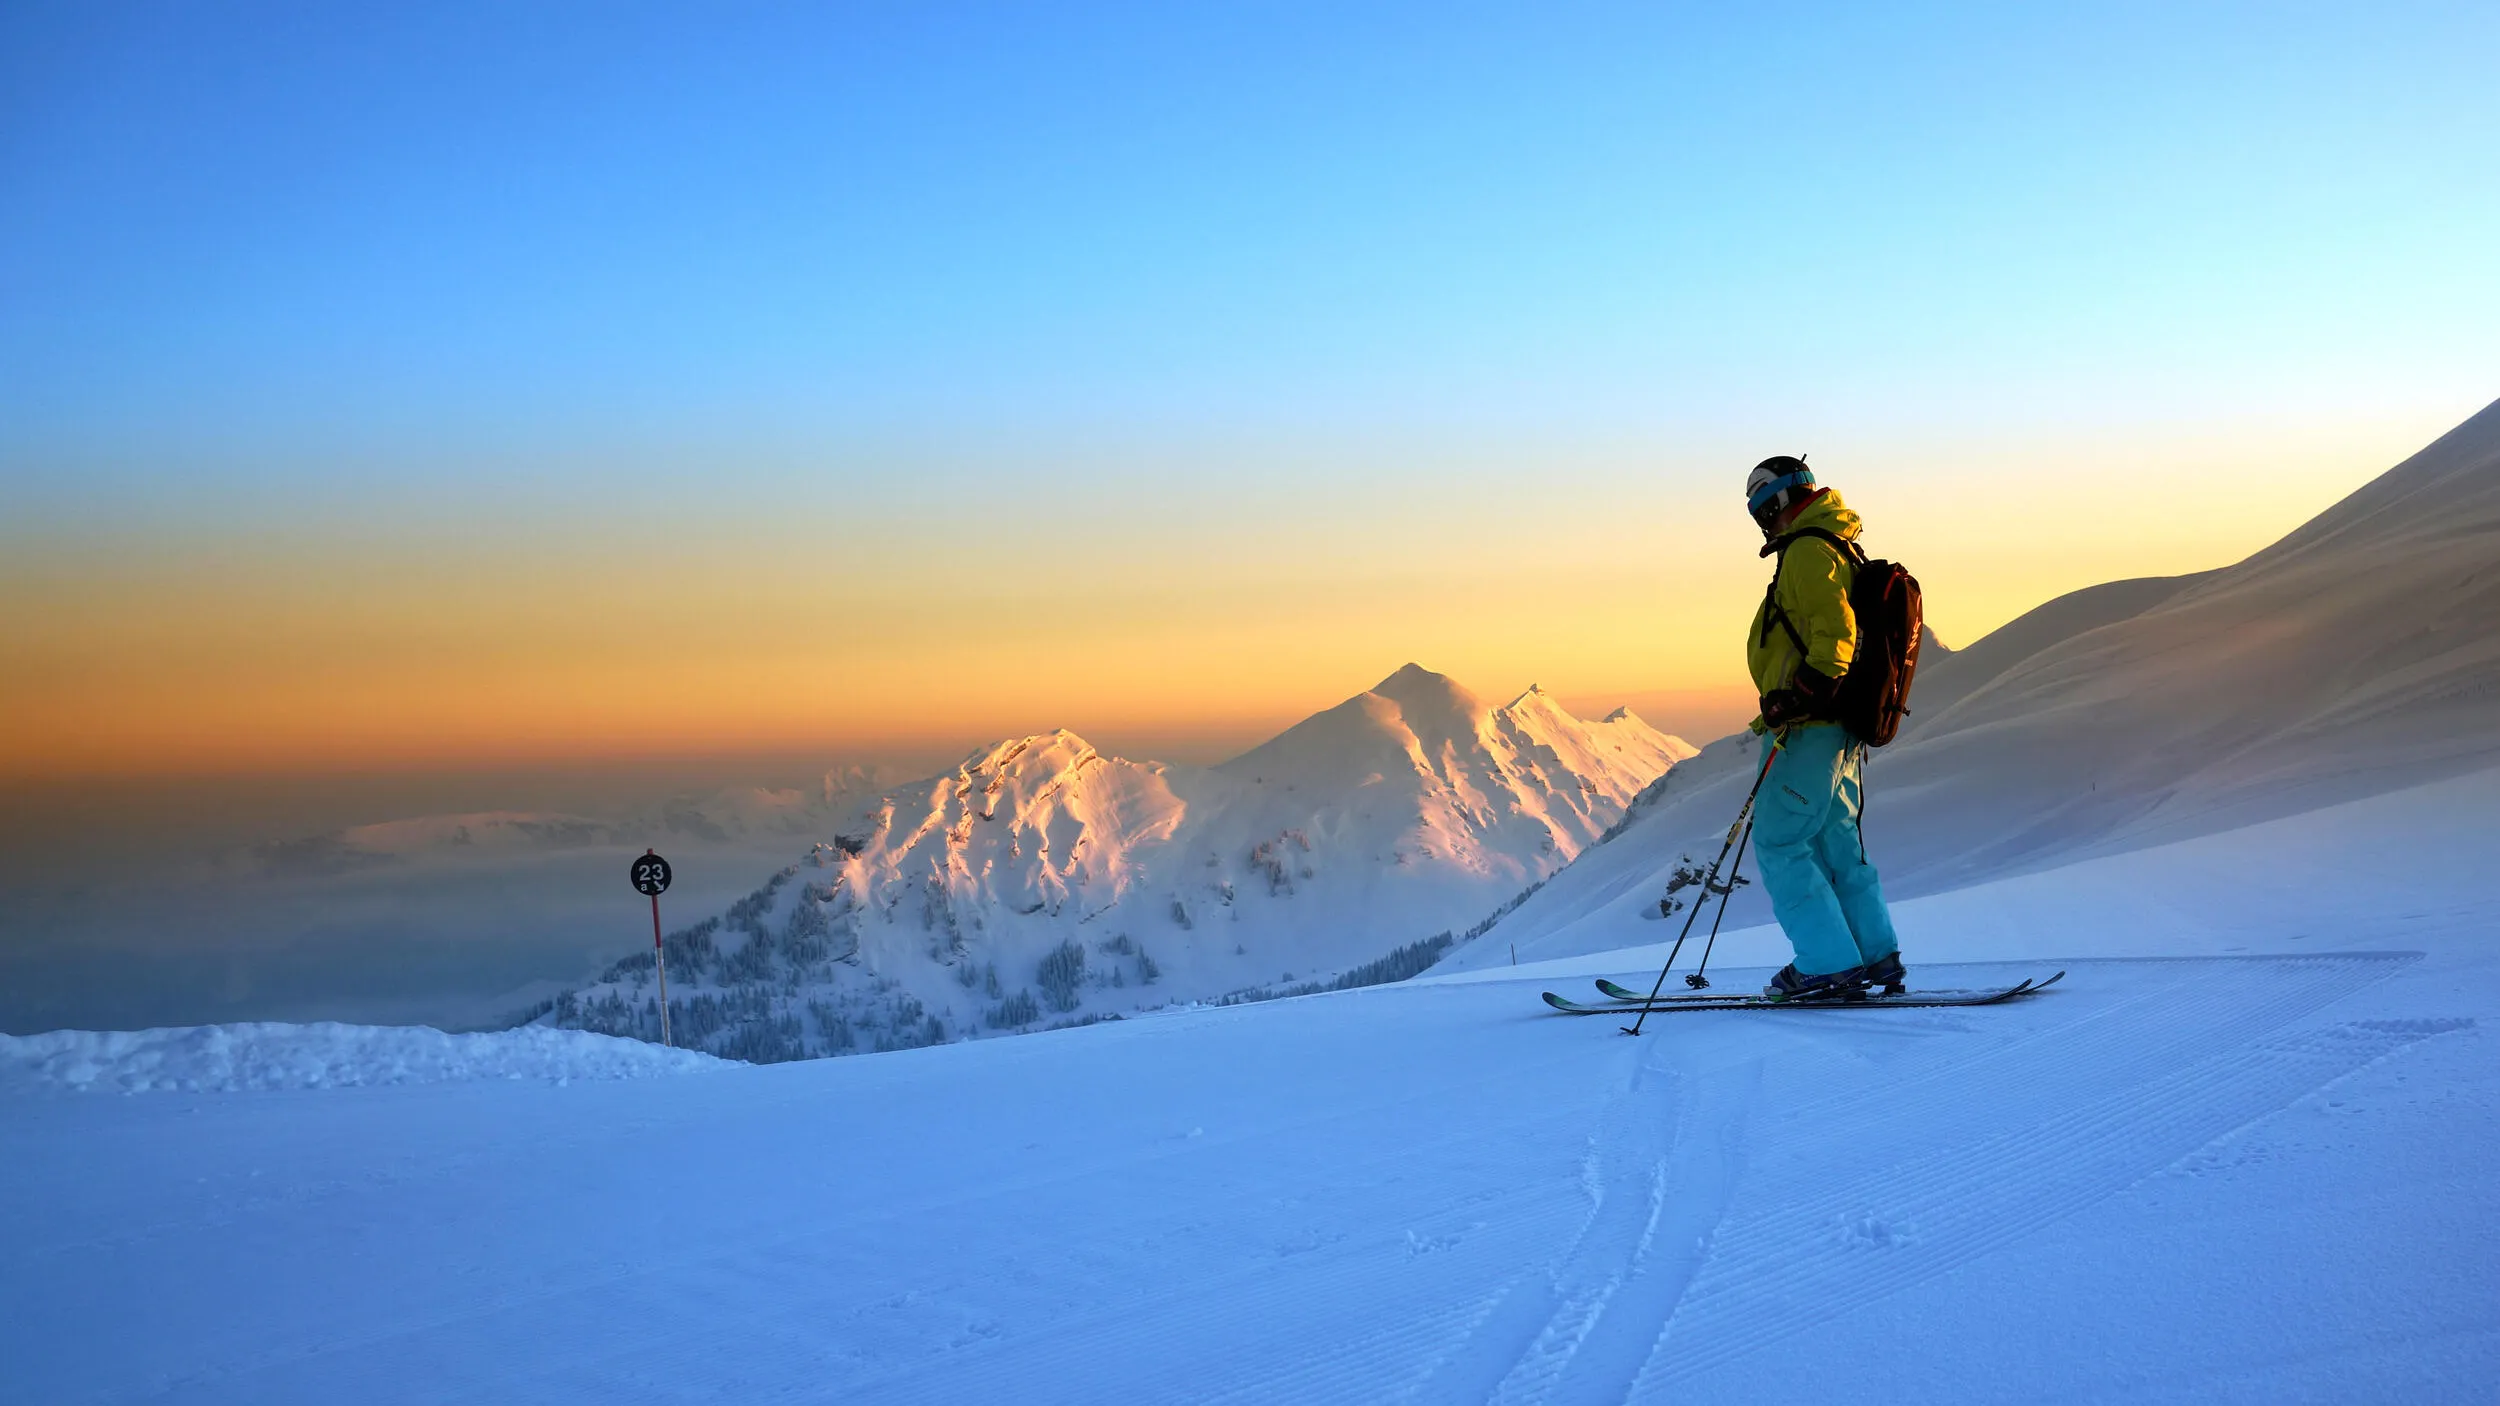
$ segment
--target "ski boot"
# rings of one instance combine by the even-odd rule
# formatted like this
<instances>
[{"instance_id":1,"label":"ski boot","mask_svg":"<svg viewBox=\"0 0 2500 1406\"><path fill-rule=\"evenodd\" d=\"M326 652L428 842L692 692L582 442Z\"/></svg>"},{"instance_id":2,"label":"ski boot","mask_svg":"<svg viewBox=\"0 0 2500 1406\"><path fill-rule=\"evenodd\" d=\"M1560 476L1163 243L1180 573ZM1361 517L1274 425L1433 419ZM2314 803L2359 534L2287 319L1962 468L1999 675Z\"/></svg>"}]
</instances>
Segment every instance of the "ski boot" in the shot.
<instances>
[{"instance_id":1,"label":"ski boot","mask_svg":"<svg viewBox=\"0 0 2500 1406\"><path fill-rule=\"evenodd\" d=\"M1774 1002L1795 1002L1864 999L1867 968L1862 965L1834 973L1813 975L1801 974L1793 963L1781 969L1764 989L1763 999Z\"/></svg>"},{"instance_id":2,"label":"ski boot","mask_svg":"<svg viewBox=\"0 0 2500 1406\"><path fill-rule=\"evenodd\" d=\"M1863 983L1869 988L1880 988L1879 995L1898 996L1906 993L1906 971L1899 954L1895 951L1864 965L1861 969Z\"/></svg>"}]
</instances>

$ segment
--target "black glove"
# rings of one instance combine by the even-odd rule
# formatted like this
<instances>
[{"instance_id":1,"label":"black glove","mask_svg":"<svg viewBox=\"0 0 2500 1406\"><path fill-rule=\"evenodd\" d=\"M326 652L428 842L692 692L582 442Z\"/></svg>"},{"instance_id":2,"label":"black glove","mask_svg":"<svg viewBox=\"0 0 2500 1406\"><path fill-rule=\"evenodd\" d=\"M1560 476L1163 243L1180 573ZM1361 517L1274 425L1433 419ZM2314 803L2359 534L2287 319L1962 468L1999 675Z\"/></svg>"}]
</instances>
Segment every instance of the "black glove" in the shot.
<instances>
[{"instance_id":1,"label":"black glove","mask_svg":"<svg viewBox=\"0 0 2500 1406\"><path fill-rule=\"evenodd\" d=\"M1827 717L1837 697L1839 682L1808 665L1800 664L1789 686L1772 691L1761 698L1760 707L1764 723L1772 728L1813 718Z\"/></svg>"},{"instance_id":2,"label":"black glove","mask_svg":"<svg viewBox=\"0 0 2500 1406\"><path fill-rule=\"evenodd\" d=\"M1827 710L1836 703L1840 684L1838 679L1826 676L1809 664L1801 663L1793 675L1789 688L1798 694L1811 706L1817 709Z\"/></svg>"}]
</instances>

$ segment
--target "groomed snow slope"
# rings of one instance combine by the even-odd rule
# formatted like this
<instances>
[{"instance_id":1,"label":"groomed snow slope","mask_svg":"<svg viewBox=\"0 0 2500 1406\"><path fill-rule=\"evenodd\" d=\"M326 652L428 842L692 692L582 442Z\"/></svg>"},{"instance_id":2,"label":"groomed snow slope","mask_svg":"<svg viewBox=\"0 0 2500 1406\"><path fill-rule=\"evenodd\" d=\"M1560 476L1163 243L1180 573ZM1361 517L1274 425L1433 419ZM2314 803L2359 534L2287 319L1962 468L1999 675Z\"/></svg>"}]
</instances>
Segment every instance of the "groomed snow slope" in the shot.
<instances>
[{"instance_id":1,"label":"groomed snow slope","mask_svg":"<svg viewBox=\"0 0 2500 1406\"><path fill-rule=\"evenodd\" d=\"M522 1082L121 1098L17 1093L0 1106L0 1354L11 1399L46 1401L1478 1402L2044 1400L2484 1400L2500 1368L2494 1265L2500 1265L2500 1064L2482 1022L2499 1014L2500 772L2461 780L1905 905L1901 920L1925 953L2021 961L1919 971L1935 983L2068 966L2060 990L1987 1011L1815 1011L1673 1016L1636 1041L1536 1004L1551 975L1496 973L879 1056L570 1087ZM1647 952L1581 965L1644 980ZM1767 962L1760 933L1731 949Z\"/></svg>"},{"instance_id":2,"label":"groomed snow slope","mask_svg":"<svg viewBox=\"0 0 2500 1406\"><path fill-rule=\"evenodd\" d=\"M1927 892L2050 862L2167 842L2419 783L2500 761L2500 401L2272 546L2229 568L2181 580L2127 617L2069 634L1973 686L1952 676L1990 663L1977 647L1944 662L1941 695L1920 700L1913 727L1880 760L1893 822L1902 835L1900 877ZM2104 596L2147 583L2113 583Z\"/></svg>"}]
</instances>

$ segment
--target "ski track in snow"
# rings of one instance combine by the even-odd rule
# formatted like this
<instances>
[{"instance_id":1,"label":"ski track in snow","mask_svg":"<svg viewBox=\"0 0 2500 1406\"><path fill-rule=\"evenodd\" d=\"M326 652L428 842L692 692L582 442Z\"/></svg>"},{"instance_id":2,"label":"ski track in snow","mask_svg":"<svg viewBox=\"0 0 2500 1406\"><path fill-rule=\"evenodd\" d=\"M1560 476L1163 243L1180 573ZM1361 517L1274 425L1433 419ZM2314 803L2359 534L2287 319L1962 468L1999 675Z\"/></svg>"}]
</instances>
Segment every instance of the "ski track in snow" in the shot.
<instances>
[{"instance_id":1,"label":"ski track in snow","mask_svg":"<svg viewBox=\"0 0 2500 1406\"><path fill-rule=\"evenodd\" d=\"M1742 1162L1741 1127L1762 1080L1760 1060L1730 1069L1677 1078L1677 1115L1669 1125L1649 1119L1646 1128L1673 1127L1664 1152L1650 1149L1654 1131L1614 1139L1613 1154L1595 1165L1610 1183L1598 1192L1601 1210L1620 1205L1623 1216L1593 1216L1586 1255L1567 1266L1561 1282L1590 1281L1567 1295L1536 1341L1491 1395L1495 1401L1537 1402L1607 1394L1643 1361L1661 1318L1670 1313L1699 1264Z\"/></svg>"},{"instance_id":2,"label":"ski track in snow","mask_svg":"<svg viewBox=\"0 0 2500 1406\"><path fill-rule=\"evenodd\" d=\"M1756 1176L1731 1208L1747 1102L1758 1094L1762 1065L1683 1078L1660 1066L1665 1044L1653 1045L1591 1144L1589 1179L1594 1208L1578 1240L1555 1267L1517 1282L1415 1400L1605 1402L1687 1397L1732 1363L1799 1335L1799 1304L1824 1317L1949 1270L2121 1190L2358 1069L2428 1036L2471 1027L2472 1021L2351 1022L2286 1035L2284 1027L2413 960L2410 954L2328 955L2225 967L2243 980L2217 981L2214 961L2178 961L2164 981L1973 1055L1964 1048L1870 1097L1862 1087L1774 1112L1763 1120L1775 1146L1815 1132L1806 1165ZM1971 1028L1990 1015L1939 1010L1916 1022L1930 1030ZM1772 1018L1891 1019L1878 1011L1769 1014ZM1480 1383L1487 1360L1510 1364L1489 1392ZM1904 1121L1895 1110L1915 1096L1923 1116ZM1643 1085L1671 1088L1673 1106Z\"/></svg>"},{"instance_id":3,"label":"ski track in snow","mask_svg":"<svg viewBox=\"0 0 2500 1406\"><path fill-rule=\"evenodd\" d=\"M1664 1044L1650 1043L1632 1050L1625 1086L1605 1107L1589 1140L1580 1178L1591 1208L1566 1252L1557 1260L1516 1280L1477 1324L1465 1349L1449 1355L1417 1394L1417 1400L1546 1400L1562 1378L1603 1370L1587 1363L1613 1354L1628 1303L1679 1293L1715 1203L1709 1187L1723 1195L1735 1146L1730 1135L1761 1075L1758 1062L1735 1070L1683 1076L1663 1064Z\"/></svg>"},{"instance_id":4,"label":"ski track in snow","mask_svg":"<svg viewBox=\"0 0 2500 1406\"><path fill-rule=\"evenodd\" d=\"M1929 1107L1966 1110L1959 1127L1905 1127L1878 1103L1830 1113L1818 1165L1764 1185L1763 1202L1732 1213L1685 1302L1669 1322L1630 1399L1661 1399L1752 1352L1772 1350L1797 1329L1794 1304L1832 1315L1980 1257L2049 1221L2075 1213L2413 1042L2472 1022L2346 1023L2287 1035L2284 1027L2403 965L2403 956L2293 958L2266 965L2260 978L2226 983L2189 964L2165 985L2064 1027L2055 1040L2035 1039L1972 1061Z\"/></svg>"},{"instance_id":5,"label":"ski track in snow","mask_svg":"<svg viewBox=\"0 0 2500 1406\"><path fill-rule=\"evenodd\" d=\"M526 1162L477 1128L403 1184L404 1167L353 1180L342 1162L224 1204L207 1223L157 1209L186 1175L133 1173L118 1222L46 1227L22 1246L25 1275L0 1288L0 1346L28 1362L25 1400L217 1402L531 1400L1607 1402L1761 1397L1803 1328L1976 1263L2241 1134L2333 1082L2474 1022L2460 1017L2335 1020L2326 1008L2407 967L2410 953L2077 962L2061 989L2003 1009L1729 1013L1626 1039L1595 1023L1527 1013L1531 985L1395 988L951 1051L952 1067L913 1057L725 1074L696 1084L751 1101L677 1103L656 1128L713 1158L664 1164L665 1182L583 1175L606 1155L595 1122L557 1132L558 1162ZM978 1068L1009 1085L967 1114L997 1135L923 1153L916 1172L864 1170L875 1195L789 1168L847 1145L857 1116L867 1136L908 1136L914 1109ZM386 1292L290 1250L304 1216L360 1227L420 1217L449 1210L445 1248L414 1247ZM97 1305L153 1283L134 1314L194 1315L196 1352L82 1353L40 1281ZM1029 1090L1171 1064L1171 1089L1135 1088L1143 1111L1059 1149ZM613 1216L618 1239L589 1245L510 1180L531 1165L588 1226ZM729 1175L744 1197L690 1212L677 1197ZM354 1093L313 1094L269 1108L316 1120ZM218 1295L207 1265L257 1293Z\"/></svg>"}]
</instances>

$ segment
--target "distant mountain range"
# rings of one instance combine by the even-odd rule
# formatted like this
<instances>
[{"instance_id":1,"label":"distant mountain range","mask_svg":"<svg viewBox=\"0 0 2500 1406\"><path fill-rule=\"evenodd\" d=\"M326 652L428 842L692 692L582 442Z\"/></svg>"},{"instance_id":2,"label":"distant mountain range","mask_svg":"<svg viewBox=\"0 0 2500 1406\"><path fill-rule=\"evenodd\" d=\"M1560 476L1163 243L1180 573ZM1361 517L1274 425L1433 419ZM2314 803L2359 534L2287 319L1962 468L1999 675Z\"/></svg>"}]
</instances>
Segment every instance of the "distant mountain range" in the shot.
<instances>
[{"instance_id":1,"label":"distant mountain range","mask_svg":"<svg viewBox=\"0 0 2500 1406\"><path fill-rule=\"evenodd\" d=\"M949 774L884 790L841 818L805 855L744 898L668 939L671 1024L679 1042L746 1059L778 1059L925 1044L977 1034L1045 1028L1179 1002L1253 998L1306 986L1417 970L1499 906L1566 865L1621 818L1629 801L1694 749L1621 709L1600 721L1577 719L1539 688L1493 707L1440 674L1413 665L1216 768L1191 768L1108 756L1066 730L999 742L970 754ZM592 986L560 996L539 1018L551 1024L658 1037L657 974L648 952L626 958Z\"/></svg>"},{"instance_id":2,"label":"distant mountain range","mask_svg":"<svg viewBox=\"0 0 2500 1406\"><path fill-rule=\"evenodd\" d=\"M446 860L522 859L546 852L644 844L657 839L712 846L787 844L789 838L823 831L832 820L853 813L865 798L903 778L886 771L853 766L826 772L816 787L734 788L682 795L605 814L534 811L483 811L397 819L229 849L206 858L203 875L242 880L290 880L356 873Z\"/></svg>"}]
</instances>

